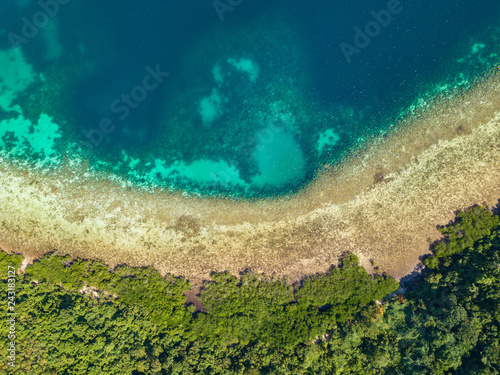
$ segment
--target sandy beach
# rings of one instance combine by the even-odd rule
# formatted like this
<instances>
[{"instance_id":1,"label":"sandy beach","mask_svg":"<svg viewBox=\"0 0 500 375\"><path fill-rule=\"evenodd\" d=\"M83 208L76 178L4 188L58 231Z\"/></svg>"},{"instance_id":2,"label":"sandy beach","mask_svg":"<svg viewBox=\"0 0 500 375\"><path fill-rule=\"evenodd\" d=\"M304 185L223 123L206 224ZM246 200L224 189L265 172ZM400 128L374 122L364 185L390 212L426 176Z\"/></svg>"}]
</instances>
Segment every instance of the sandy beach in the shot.
<instances>
[{"instance_id":1,"label":"sandy beach","mask_svg":"<svg viewBox=\"0 0 500 375\"><path fill-rule=\"evenodd\" d=\"M496 74L452 101L436 101L430 109L406 118L392 134L372 141L362 149L355 151L338 167L326 166L308 187L288 198L253 201L188 197L159 190L147 191L137 189L115 176L91 173L81 163L71 162L57 172L42 171L26 165L22 166L3 160L0 164L0 247L5 250L19 252L30 258L55 250L76 257L101 259L111 266L126 263L132 266L154 266L163 274L183 275L195 283L208 278L211 271L227 270L235 274L247 268L267 274L285 275L294 281L305 275L326 271L346 250L357 254L368 270L372 259L381 271L399 278L410 272L429 249L429 243L440 237L435 225L444 225L454 218L454 211L476 204L495 205L500 197L500 74Z\"/></svg>"}]
</instances>

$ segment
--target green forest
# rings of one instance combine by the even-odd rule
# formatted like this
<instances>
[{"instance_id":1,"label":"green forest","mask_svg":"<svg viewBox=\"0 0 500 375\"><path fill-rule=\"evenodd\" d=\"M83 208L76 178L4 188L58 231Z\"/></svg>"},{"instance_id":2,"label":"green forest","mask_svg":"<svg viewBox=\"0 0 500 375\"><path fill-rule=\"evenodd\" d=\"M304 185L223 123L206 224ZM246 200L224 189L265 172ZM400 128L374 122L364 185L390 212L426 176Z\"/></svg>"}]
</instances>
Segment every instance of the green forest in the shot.
<instances>
[{"instance_id":1,"label":"green forest","mask_svg":"<svg viewBox=\"0 0 500 375\"><path fill-rule=\"evenodd\" d=\"M97 261L74 259L54 253L44 256L21 272L22 255L0 253L0 261L3 314L0 327L0 368L2 373L29 374L375 374L500 374L500 239L499 216L486 208L475 206L457 214L455 221L439 228L444 237L430 246L432 254L425 259L423 270L405 283L405 295L395 293L401 285L388 275L369 275L353 254L345 254L340 263L325 273L312 276L292 284L287 279L260 275L248 270L236 277L228 273L213 273L198 295L204 309L186 304L185 292L192 287L186 279L169 275L163 279L154 268L133 268L123 265L113 269ZM15 369L9 363L10 334L15 336ZM15 327L9 319L8 312L15 312ZM15 277L9 276L8 270L16 270Z\"/></svg>"}]
</instances>

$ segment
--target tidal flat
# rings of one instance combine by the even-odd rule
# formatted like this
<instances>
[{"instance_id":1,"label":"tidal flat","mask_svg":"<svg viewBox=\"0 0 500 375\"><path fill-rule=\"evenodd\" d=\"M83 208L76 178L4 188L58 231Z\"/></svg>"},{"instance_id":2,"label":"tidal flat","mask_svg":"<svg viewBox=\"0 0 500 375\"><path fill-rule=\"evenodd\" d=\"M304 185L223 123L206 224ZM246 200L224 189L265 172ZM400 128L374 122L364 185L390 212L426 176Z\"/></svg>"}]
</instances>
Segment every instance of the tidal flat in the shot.
<instances>
[{"instance_id":1,"label":"tidal flat","mask_svg":"<svg viewBox=\"0 0 500 375\"><path fill-rule=\"evenodd\" d=\"M427 109L407 117L395 132L353 151L339 167L326 166L307 187L285 198L242 200L223 197L205 198L155 189L138 188L119 177L89 170L85 161L72 161L55 171L4 159L0 165L0 204L2 208L1 249L21 253L31 260L53 250L76 257L101 259L112 266L125 263L134 266L154 266L163 274L182 275L195 282L208 278L209 272L227 270L235 274L247 268L267 274L286 275L293 281L305 275L326 271L346 251L354 252L369 267L369 260L375 261L380 270L399 278L410 272L429 248L429 243L440 237L435 225L449 223L455 211L476 204L495 205L500 191L500 75L494 74L451 101L436 101Z\"/></svg>"},{"instance_id":2,"label":"tidal flat","mask_svg":"<svg viewBox=\"0 0 500 375\"><path fill-rule=\"evenodd\" d=\"M87 259L99 259L110 265L153 266L163 274L181 275L198 284L213 271L229 271L235 275L248 268L260 273L288 276L292 281L326 270L346 252L355 253L370 273L377 269L399 279L410 272L440 234L435 226L447 224L458 210L477 204L494 206L499 196L500 108L500 28L497 15L500 7L483 0L476 4L455 4L447 0L433 10L416 2L389 1L376 8L369 1L335 6L255 2L220 14L208 3L200 6L175 4L139 5L133 2L120 7L95 1L85 4L66 2L28 39L22 25L41 12L39 3L1 5L10 15L0 48L0 248L23 254L30 262L50 251Z\"/></svg>"}]
</instances>

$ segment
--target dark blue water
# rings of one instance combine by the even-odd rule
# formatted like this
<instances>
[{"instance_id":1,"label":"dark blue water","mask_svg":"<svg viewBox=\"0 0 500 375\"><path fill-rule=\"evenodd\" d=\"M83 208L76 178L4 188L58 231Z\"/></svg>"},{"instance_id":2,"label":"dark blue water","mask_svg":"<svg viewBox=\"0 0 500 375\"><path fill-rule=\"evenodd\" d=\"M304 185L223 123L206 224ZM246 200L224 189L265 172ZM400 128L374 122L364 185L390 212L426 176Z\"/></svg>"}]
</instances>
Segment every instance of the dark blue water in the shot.
<instances>
[{"instance_id":1,"label":"dark blue water","mask_svg":"<svg viewBox=\"0 0 500 375\"><path fill-rule=\"evenodd\" d=\"M272 2L244 0L233 6L221 1L217 10L211 1L194 4L123 1L119 5L94 0L64 4L50 20L55 25L57 41L51 41L44 29L20 48L35 70L52 79L51 93L62 105L45 105L43 111L58 120L65 142L79 145L93 167L108 170L144 184L154 184L206 194L272 195L285 193L301 187L312 179L319 164L337 161L361 141L386 131L409 105L443 82L449 83L448 94L461 88L455 84L458 76L469 85L489 71L498 58L499 46L500 3L489 0L478 0L474 2L367 1L312 4L300 1ZM9 49L7 33L12 30L21 36L22 17L29 18L41 9L35 2L22 7L12 1L1 4L3 37L0 48ZM129 97L152 70L161 76L146 81L156 89L135 91L137 101ZM236 64L250 61L258 68L258 77L252 82L249 72L236 68ZM203 98L212 105L214 119L206 120L201 113ZM216 66L223 70L224 82L217 83L214 71ZM63 52L55 57L48 44L56 42ZM18 99L22 107L33 106L26 97ZM331 142L320 147L317 140L328 137ZM262 131L271 132L271 138L263 141ZM293 81L296 74L308 78ZM296 59L298 49L305 60ZM482 43L474 54L474 43Z\"/></svg>"}]
</instances>

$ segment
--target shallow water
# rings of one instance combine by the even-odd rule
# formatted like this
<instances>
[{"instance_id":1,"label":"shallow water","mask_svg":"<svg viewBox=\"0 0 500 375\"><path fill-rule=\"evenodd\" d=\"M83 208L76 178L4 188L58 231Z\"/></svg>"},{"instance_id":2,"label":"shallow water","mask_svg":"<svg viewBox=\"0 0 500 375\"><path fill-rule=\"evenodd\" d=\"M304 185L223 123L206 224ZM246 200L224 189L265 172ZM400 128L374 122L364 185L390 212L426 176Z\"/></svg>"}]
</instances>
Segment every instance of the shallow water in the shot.
<instances>
[{"instance_id":1,"label":"shallow water","mask_svg":"<svg viewBox=\"0 0 500 375\"><path fill-rule=\"evenodd\" d=\"M44 6L30 1L2 3L0 10L2 15L0 50L2 98L0 102L0 145L3 157L33 161L55 169L71 160L88 160L88 168L108 172L144 186L158 186L195 194L252 197L287 194L308 184L323 164L337 164L353 149L387 132L407 114L426 107L435 96L452 96L492 71L499 62L500 3L484 0L458 4L448 0L430 5L421 1L341 2L312 6L298 1L286 2L242 1L232 6L222 1L197 5L121 2L119 6L95 1L46 2Z\"/></svg>"}]
</instances>

